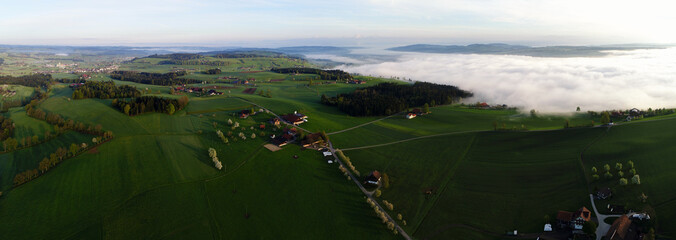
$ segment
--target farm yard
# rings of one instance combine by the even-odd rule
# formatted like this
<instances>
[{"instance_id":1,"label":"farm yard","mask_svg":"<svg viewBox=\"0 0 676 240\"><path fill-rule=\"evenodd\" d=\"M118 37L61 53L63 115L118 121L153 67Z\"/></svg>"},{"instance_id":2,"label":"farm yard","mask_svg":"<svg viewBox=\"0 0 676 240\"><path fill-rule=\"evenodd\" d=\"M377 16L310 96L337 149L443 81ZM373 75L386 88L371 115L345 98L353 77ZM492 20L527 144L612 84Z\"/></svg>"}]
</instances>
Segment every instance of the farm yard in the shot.
<instances>
[{"instance_id":1,"label":"farm yard","mask_svg":"<svg viewBox=\"0 0 676 240\"><path fill-rule=\"evenodd\" d=\"M170 90L178 86L159 86L112 79L105 73L94 73L88 81L107 81L135 87L145 96L176 99L186 95L189 101L186 107L171 114L149 113L130 117L112 107L113 99L72 99L73 91L66 83L50 84L48 97L36 105L37 109L90 125L99 124L114 133L114 138L64 161L38 177L20 186L14 186L12 179L17 173L37 168L41 160L58 148L93 140L91 135L69 130L39 145L0 154L0 230L6 239L45 238L82 239L243 239L258 238L359 239L365 236L377 239L399 239L369 206L366 195L333 164L328 164L321 152L301 147L296 143L270 149L271 136L284 134L286 126L276 126L268 121L276 116L298 112L309 118L296 129L303 134L325 132L333 149L341 149L360 173L358 182L375 169L387 177L387 186L380 186L376 200L407 234L416 239L504 239L505 232L517 229L524 234L541 233L545 215L554 217L558 211L590 207L589 194L602 187L613 187L615 196L611 200L597 202L597 207L607 203L650 209L660 235L669 237L674 235L675 196L670 190L674 165L669 160L673 150L668 146L673 115L668 115L606 127L587 127L593 121L600 122L599 117L583 113L567 115L532 115L511 109L485 109L459 104L430 107L430 113L407 120L403 112L385 116L354 117L320 102L321 95L333 96L385 82L408 83L382 78L355 76L363 85L320 79L318 74L285 74L270 72L270 68L314 66L302 60L275 57L223 58L206 56L199 65L166 64L161 57L137 58L118 67L123 70L163 73L181 69L190 72L184 78L200 81L184 87L222 90L223 95L208 96ZM590 168L632 160L641 177L641 185L620 186L615 179L593 180ZM12 107L4 115L15 122L15 139L36 136L40 139L55 128L50 123L28 116L24 107ZM230 84L235 80L254 79L248 85ZM219 67L222 73L210 75L202 71ZM642 193L648 196L646 202L639 201L637 196ZM573 127L563 130L566 121Z\"/></svg>"}]
</instances>

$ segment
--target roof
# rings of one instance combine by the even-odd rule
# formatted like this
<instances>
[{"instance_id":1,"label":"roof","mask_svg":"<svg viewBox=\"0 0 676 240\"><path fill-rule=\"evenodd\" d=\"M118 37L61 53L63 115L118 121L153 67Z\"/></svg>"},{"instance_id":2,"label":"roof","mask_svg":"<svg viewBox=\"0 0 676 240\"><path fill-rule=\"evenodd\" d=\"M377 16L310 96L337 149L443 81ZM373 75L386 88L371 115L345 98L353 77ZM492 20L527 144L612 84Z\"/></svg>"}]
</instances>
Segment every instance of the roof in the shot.
<instances>
[{"instance_id":1,"label":"roof","mask_svg":"<svg viewBox=\"0 0 676 240\"><path fill-rule=\"evenodd\" d=\"M606 238L610 240L620 239L624 239L627 237L627 233L631 224L631 220L625 215L622 215L621 217L615 220L608 231L606 235Z\"/></svg>"},{"instance_id":2,"label":"roof","mask_svg":"<svg viewBox=\"0 0 676 240\"><path fill-rule=\"evenodd\" d=\"M583 206L583 207L579 209L579 210L575 212L575 217L581 217L586 221L590 221L591 219L591 214L590 210Z\"/></svg>"},{"instance_id":3,"label":"roof","mask_svg":"<svg viewBox=\"0 0 676 240\"><path fill-rule=\"evenodd\" d=\"M381 174L376 170L375 170L370 174L377 178L380 178L381 176Z\"/></svg>"},{"instance_id":4,"label":"roof","mask_svg":"<svg viewBox=\"0 0 676 240\"><path fill-rule=\"evenodd\" d=\"M302 122L303 120L302 118L294 114L290 114L286 115L281 117L281 118L288 122L294 123L297 122Z\"/></svg>"},{"instance_id":5,"label":"roof","mask_svg":"<svg viewBox=\"0 0 676 240\"><path fill-rule=\"evenodd\" d=\"M571 221L573 217L573 213L572 212L564 211L559 211L557 214L557 215L556 219L562 221Z\"/></svg>"}]
</instances>

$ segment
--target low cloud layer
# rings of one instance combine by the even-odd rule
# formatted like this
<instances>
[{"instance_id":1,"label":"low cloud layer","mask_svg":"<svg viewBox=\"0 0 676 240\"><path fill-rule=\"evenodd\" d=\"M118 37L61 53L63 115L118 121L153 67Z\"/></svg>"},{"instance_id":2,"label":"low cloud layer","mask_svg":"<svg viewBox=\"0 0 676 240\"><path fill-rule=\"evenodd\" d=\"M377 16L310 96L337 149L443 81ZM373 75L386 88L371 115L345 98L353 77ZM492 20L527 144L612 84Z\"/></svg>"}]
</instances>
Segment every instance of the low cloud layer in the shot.
<instances>
[{"instance_id":1,"label":"low cloud layer","mask_svg":"<svg viewBox=\"0 0 676 240\"><path fill-rule=\"evenodd\" d=\"M599 58L544 58L521 56L441 54L417 54L405 55L395 62L387 62L357 66L347 66L339 67L347 71L369 75L389 77L393 76L409 78L416 80L453 85L474 92L476 97L471 101L484 101L495 104L506 104L520 107L526 110L535 109L541 112L572 112L579 105L583 111L614 109L676 107L676 48L659 50L640 50L621 52L613 52L611 56Z\"/></svg>"}]
</instances>

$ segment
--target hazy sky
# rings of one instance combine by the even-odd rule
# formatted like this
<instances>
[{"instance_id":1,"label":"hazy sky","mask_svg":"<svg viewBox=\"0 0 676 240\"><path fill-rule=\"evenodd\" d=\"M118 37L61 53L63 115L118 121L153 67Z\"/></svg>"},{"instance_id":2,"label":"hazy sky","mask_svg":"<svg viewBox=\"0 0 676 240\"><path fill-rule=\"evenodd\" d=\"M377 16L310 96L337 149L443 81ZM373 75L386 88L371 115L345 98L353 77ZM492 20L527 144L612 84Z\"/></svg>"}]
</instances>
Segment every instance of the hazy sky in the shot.
<instances>
[{"instance_id":1,"label":"hazy sky","mask_svg":"<svg viewBox=\"0 0 676 240\"><path fill-rule=\"evenodd\" d=\"M49 1L40 0L4 1L0 2L0 44L119 45L176 45L245 46L317 44L322 43L340 45L371 44L384 41L391 44L402 43L474 43L501 42L537 45L564 44L657 43L676 43L676 32L672 29L676 23L675 4L666 1L544 0L346 0L319 1L301 0L292 1L244 0L215 1L205 0L71 0Z\"/></svg>"}]
</instances>

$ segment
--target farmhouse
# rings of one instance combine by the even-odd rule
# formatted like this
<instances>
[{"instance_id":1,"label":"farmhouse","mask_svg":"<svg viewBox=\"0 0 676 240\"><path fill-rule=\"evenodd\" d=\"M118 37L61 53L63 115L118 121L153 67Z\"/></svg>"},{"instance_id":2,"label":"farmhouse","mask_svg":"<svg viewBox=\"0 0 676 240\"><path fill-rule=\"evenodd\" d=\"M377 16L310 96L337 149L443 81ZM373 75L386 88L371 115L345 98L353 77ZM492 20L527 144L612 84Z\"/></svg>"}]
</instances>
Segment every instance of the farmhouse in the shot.
<instances>
[{"instance_id":1,"label":"farmhouse","mask_svg":"<svg viewBox=\"0 0 676 240\"><path fill-rule=\"evenodd\" d=\"M221 95L225 94L223 92L219 92L215 90L212 89L208 91L207 94L212 96L217 95Z\"/></svg>"},{"instance_id":2,"label":"farmhouse","mask_svg":"<svg viewBox=\"0 0 676 240\"><path fill-rule=\"evenodd\" d=\"M639 239L636 229L632 227L632 223L630 219L626 215L622 215L621 217L615 220L606 234L605 239L612 240L628 240Z\"/></svg>"},{"instance_id":3,"label":"farmhouse","mask_svg":"<svg viewBox=\"0 0 676 240\"><path fill-rule=\"evenodd\" d=\"M596 195L597 199L606 199L611 197L612 196L612 192L610 188L606 187L598 191Z\"/></svg>"},{"instance_id":4,"label":"farmhouse","mask_svg":"<svg viewBox=\"0 0 676 240\"><path fill-rule=\"evenodd\" d=\"M272 141L271 139L272 144L276 145L279 147L285 146L286 145L292 141L293 141L294 137L293 135L286 133L285 134L278 136L274 136L276 135L271 136Z\"/></svg>"},{"instance_id":5,"label":"farmhouse","mask_svg":"<svg viewBox=\"0 0 676 240\"><path fill-rule=\"evenodd\" d=\"M407 119L411 119L416 117L417 115L413 113L408 113L406 116Z\"/></svg>"},{"instance_id":6,"label":"farmhouse","mask_svg":"<svg viewBox=\"0 0 676 240\"><path fill-rule=\"evenodd\" d=\"M269 123L273 124L271 125L279 126L280 124L281 123L279 118L271 118L273 119L269 120Z\"/></svg>"},{"instance_id":7,"label":"farmhouse","mask_svg":"<svg viewBox=\"0 0 676 240\"><path fill-rule=\"evenodd\" d=\"M250 115L255 114L255 112L250 111L252 110L246 109L241 111L239 117L242 118L246 118Z\"/></svg>"},{"instance_id":8,"label":"farmhouse","mask_svg":"<svg viewBox=\"0 0 676 240\"><path fill-rule=\"evenodd\" d=\"M350 84L365 84L366 82L367 81L359 80L351 80L347 82Z\"/></svg>"},{"instance_id":9,"label":"farmhouse","mask_svg":"<svg viewBox=\"0 0 676 240\"><path fill-rule=\"evenodd\" d=\"M372 172L366 177L365 182L367 183L376 185L380 183L381 178L381 174L376 170L375 170Z\"/></svg>"},{"instance_id":10,"label":"farmhouse","mask_svg":"<svg viewBox=\"0 0 676 240\"><path fill-rule=\"evenodd\" d=\"M304 115L296 112L293 113L295 114L290 114L282 116L281 118L285 121L294 125L298 125L303 123L307 121L307 116Z\"/></svg>"},{"instance_id":11,"label":"farmhouse","mask_svg":"<svg viewBox=\"0 0 676 240\"><path fill-rule=\"evenodd\" d=\"M569 227L575 230L582 230L584 223L591 220L591 212L584 206L575 212L559 211L557 215L557 221L558 225L562 228Z\"/></svg>"},{"instance_id":12,"label":"farmhouse","mask_svg":"<svg viewBox=\"0 0 676 240\"><path fill-rule=\"evenodd\" d=\"M308 147L312 145L314 145L320 143L324 141L322 137L321 133L313 133L308 135L307 134L306 138L301 141L301 145L304 147Z\"/></svg>"}]
</instances>

